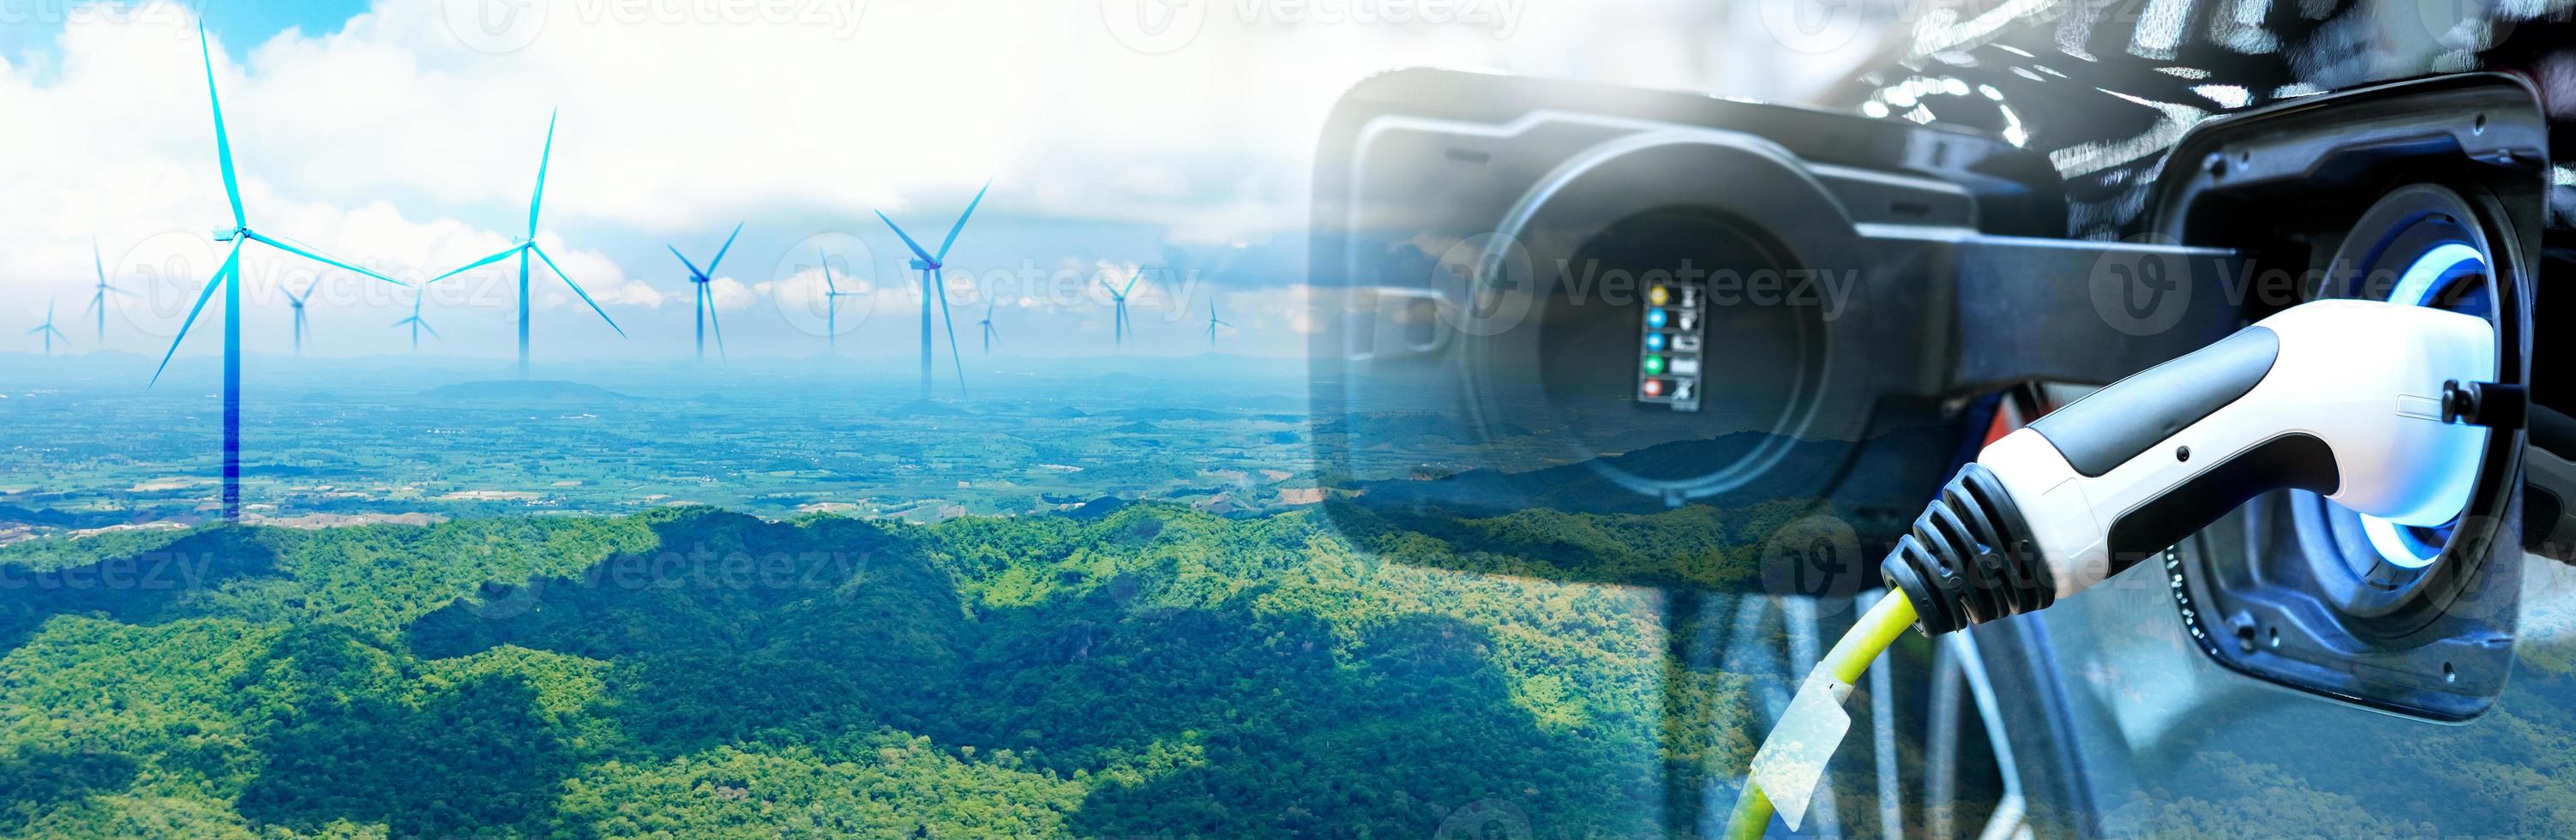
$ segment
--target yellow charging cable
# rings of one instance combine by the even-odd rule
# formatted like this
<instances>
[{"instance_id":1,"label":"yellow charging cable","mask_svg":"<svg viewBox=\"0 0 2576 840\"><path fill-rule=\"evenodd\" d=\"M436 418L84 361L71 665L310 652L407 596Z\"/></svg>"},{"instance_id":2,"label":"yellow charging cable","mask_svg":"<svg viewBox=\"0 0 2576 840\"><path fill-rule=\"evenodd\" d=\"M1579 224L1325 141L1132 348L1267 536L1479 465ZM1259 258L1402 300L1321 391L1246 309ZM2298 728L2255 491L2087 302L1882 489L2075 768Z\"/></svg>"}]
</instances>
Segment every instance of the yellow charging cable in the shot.
<instances>
[{"instance_id":1,"label":"yellow charging cable","mask_svg":"<svg viewBox=\"0 0 2576 840\"><path fill-rule=\"evenodd\" d=\"M1818 673L1829 673L1837 680L1846 684L1856 683L1872 662L1879 658L1916 619L1915 609L1903 592L1891 590L1858 621L1831 649L1816 667ZM1773 816L1774 804L1749 775L1730 817L1724 836L1741 840L1762 837Z\"/></svg>"}]
</instances>

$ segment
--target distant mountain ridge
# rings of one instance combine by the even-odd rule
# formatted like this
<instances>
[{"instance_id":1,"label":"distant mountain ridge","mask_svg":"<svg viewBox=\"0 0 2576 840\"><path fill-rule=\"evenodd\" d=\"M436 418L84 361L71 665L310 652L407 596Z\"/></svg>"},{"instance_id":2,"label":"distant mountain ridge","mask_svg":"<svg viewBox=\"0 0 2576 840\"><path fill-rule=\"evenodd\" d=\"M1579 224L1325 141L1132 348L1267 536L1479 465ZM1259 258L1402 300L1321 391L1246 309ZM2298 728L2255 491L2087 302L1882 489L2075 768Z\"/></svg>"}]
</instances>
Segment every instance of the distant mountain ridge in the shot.
<instances>
[{"instance_id":1,"label":"distant mountain ridge","mask_svg":"<svg viewBox=\"0 0 2576 840\"><path fill-rule=\"evenodd\" d=\"M418 396L429 399L448 400L572 401L629 403L641 401L641 398L582 383L560 380L478 380L436 387L419 392Z\"/></svg>"}]
</instances>

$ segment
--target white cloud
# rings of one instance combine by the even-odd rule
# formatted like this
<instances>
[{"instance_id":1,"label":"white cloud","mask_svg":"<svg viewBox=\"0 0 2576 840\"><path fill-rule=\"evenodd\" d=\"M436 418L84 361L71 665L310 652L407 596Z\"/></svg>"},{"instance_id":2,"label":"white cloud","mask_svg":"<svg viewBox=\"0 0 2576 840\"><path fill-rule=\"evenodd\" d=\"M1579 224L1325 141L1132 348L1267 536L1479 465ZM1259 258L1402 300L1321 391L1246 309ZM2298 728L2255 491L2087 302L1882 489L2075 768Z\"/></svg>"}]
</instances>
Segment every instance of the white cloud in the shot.
<instances>
[{"instance_id":1,"label":"white cloud","mask_svg":"<svg viewBox=\"0 0 2576 840\"><path fill-rule=\"evenodd\" d=\"M751 307L765 297L765 290L757 290L729 276L716 277L709 286L715 309L720 312L742 310Z\"/></svg>"}]
</instances>

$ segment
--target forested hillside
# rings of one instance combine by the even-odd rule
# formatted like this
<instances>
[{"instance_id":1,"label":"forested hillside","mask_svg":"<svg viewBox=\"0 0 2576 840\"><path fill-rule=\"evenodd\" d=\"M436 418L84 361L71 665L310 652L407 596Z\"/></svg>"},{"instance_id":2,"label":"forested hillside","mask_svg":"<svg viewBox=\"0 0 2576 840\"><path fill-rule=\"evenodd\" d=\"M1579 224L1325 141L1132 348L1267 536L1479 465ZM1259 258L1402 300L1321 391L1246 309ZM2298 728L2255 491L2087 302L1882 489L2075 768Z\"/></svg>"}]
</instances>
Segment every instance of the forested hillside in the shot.
<instances>
[{"instance_id":1,"label":"forested hillside","mask_svg":"<svg viewBox=\"0 0 2576 840\"><path fill-rule=\"evenodd\" d=\"M1713 627L1710 606L1756 590L1753 553L1796 512L1788 509L1601 517L1548 512L1410 525L1343 508L1228 519L1171 504L1096 505L1076 515L961 519L930 526L818 516L780 523L707 508L674 508L626 518L522 518L308 530L226 526L33 542L0 549L0 834L20 836L695 836L1641 837L1708 828L1705 802L1723 803L1787 686L1778 672L1728 673L1712 649L1778 649L1777 625ZM2461 816L2510 833L2551 837L2576 818L2576 790L2565 785L2576 690L2563 661L2527 659L2507 703L2470 727L2424 726L2367 767L2340 760L2331 738L2284 746L2215 728L2292 708L2256 699L2174 742L2226 784L2151 793L2132 815L2172 836L2260 836L2309 827L2337 836L2431 835ZM1846 814L1874 813L1864 751L1835 781ZM1909 739L1899 775L1919 779L1922 756Z\"/></svg>"},{"instance_id":2,"label":"forested hillside","mask_svg":"<svg viewBox=\"0 0 2576 840\"><path fill-rule=\"evenodd\" d=\"M1348 544L1314 512L1229 520L1166 505L1134 505L1077 517L968 518L927 527L826 517L777 522L695 507L614 519L536 518L315 530L220 527L11 546L0 567L0 825L27 835L454 835L478 831L576 836L826 833L947 837L1001 834L1426 836L1506 820L1552 835L1658 834L1705 772L1733 773L1750 754L1745 678L1680 670L1668 655L1664 596L1655 589L1551 581L1632 578L1640 540L1693 559L1683 577L1744 582L1750 559L1701 513L1599 521L1551 516L1483 521L1435 535L1386 524ZM1700 723L1667 727L1668 707Z\"/></svg>"}]
</instances>

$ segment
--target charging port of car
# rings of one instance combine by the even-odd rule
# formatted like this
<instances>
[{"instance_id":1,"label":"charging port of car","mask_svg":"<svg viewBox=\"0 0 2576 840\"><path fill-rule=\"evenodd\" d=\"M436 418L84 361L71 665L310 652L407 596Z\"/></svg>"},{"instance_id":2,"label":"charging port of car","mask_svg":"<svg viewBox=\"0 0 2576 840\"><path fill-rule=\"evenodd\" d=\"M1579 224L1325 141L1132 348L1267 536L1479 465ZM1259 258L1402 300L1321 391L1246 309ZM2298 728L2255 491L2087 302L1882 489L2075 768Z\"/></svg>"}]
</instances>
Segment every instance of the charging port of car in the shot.
<instances>
[{"instance_id":1,"label":"charging port of car","mask_svg":"<svg viewBox=\"0 0 2576 840\"><path fill-rule=\"evenodd\" d=\"M2206 123L2177 145L2159 188L2160 231L2190 245L2236 248L2257 255L2236 288L2250 317L2314 299L2358 298L2431 306L2486 318L2496 327L2499 382L2526 386L2533 352L2532 278L2547 175L2544 122L2532 89L2511 76L2466 75L2365 89ZM2522 430L2490 429L2482 450L2456 454L2477 468L2468 506L2442 525L2406 525L2345 510L2313 492L2271 493L2167 553L2167 581L2181 616L2204 653L2242 674L2392 712L2439 720L2470 719L2492 705L2509 672L2520 595Z\"/></svg>"}]
</instances>

